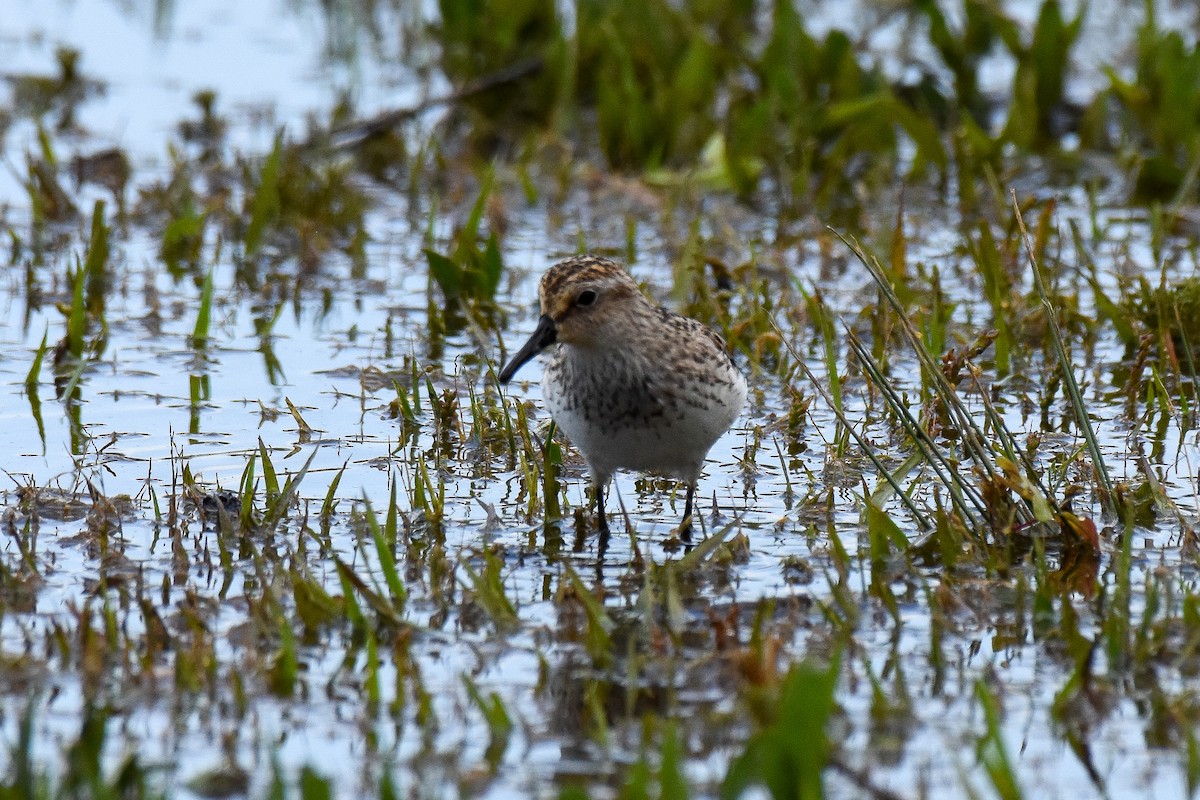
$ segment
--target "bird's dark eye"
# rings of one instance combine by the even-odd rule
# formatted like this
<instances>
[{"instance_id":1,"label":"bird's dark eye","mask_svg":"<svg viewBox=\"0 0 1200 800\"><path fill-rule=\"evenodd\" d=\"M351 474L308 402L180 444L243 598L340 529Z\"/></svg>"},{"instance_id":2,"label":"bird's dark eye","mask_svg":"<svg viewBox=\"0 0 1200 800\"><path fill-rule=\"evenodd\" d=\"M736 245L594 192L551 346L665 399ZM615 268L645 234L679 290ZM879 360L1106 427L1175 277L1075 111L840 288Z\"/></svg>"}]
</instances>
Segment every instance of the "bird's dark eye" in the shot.
<instances>
[{"instance_id":1,"label":"bird's dark eye","mask_svg":"<svg viewBox=\"0 0 1200 800\"><path fill-rule=\"evenodd\" d=\"M594 304L597 298L596 292L592 290L583 290L578 296L576 302L577 306L584 307L590 306Z\"/></svg>"}]
</instances>

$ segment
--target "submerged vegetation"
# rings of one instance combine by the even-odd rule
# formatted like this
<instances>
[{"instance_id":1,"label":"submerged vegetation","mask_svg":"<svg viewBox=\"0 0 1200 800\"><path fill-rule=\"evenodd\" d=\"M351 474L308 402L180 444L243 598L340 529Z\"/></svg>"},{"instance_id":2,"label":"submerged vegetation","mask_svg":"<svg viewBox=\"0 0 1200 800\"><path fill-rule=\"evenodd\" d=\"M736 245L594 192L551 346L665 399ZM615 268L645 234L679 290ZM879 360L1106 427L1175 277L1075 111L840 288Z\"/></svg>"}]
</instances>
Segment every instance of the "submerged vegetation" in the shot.
<instances>
[{"instance_id":1,"label":"submerged vegetation","mask_svg":"<svg viewBox=\"0 0 1200 800\"><path fill-rule=\"evenodd\" d=\"M114 147L80 121L107 97L83 42L53 55L56 73L5 76L0 125L17 200L0 206L6 263L2 410L11 430L0 557L0 797L534 796L567 798L848 797L1194 796L1200 785L1200 704L1192 687L1200 638L1196 394L1200 315L1196 217L1200 190L1200 47L1178 21L1193 11L1147 3L1110 60L1096 62L1095 32L1129 9L1043 0L1027 20L1003 3L965 0L857 7L857 28L841 28L819 2L440 0L430 20L403 3L323 6L333 54L358 41L374 58L398 51L424 99L408 107L360 110L349 92L303 123L257 125L214 89L196 93L190 115L148 148ZM694 546L670 537L681 487L644 475L617 481L612 542L595 540L577 454L547 423L533 384L502 392L494 372L531 321L537 274L557 257L583 249L620 256L657 297L720 330L752 385L746 414L714 452L700 491L713 499ZM270 143L257 151L233 143L248 129Z\"/></svg>"}]
</instances>

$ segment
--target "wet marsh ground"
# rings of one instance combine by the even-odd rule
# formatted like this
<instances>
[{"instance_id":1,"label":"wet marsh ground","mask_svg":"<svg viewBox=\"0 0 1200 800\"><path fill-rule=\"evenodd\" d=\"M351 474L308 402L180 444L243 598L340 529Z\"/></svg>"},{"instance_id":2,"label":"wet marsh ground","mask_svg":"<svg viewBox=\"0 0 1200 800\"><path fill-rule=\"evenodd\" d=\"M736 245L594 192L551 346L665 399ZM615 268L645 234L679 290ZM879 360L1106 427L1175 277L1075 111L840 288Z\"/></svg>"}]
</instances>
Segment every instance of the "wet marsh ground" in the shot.
<instances>
[{"instance_id":1,"label":"wet marsh ground","mask_svg":"<svg viewBox=\"0 0 1200 800\"><path fill-rule=\"evenodd\" d=\"M1124 7L973 3L858 8L849 31L822 4L614 2L469 4L443 0L423 17L403 3L356 10L287 5L270 19L228 17L215 6L50 6L0 27L15 56L0 93L4 153L0 349L0 504L0 795L16 797L1052 797L1192 796L1200 780L1198 673L1196 347L1200 334L1195 214L1200 141L1200 58L1186 8L1148 6L1109 36ZM588 249L624 260L653 297L720 330L751 383L747 411L713 450L699 490L702 533L689 543L674 536L684 494L675 482L624 474L609 495L615 534L601 543L588 513L586 469L567 441L551 436L535 376L501 390L494 374L535 323L536 279L556 259ZM242 70L178 71L205 43L248 60Z\"/></svg>"}]
</instances>

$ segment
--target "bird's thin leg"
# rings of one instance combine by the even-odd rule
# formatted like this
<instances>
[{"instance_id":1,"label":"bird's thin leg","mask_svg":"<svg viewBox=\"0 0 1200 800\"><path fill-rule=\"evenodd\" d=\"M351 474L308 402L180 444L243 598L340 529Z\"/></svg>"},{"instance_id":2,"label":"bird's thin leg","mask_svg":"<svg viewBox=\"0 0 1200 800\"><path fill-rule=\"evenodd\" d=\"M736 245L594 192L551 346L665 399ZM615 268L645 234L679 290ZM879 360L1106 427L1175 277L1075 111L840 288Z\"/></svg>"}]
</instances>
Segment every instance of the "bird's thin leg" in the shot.
<instances>
[{"instance_id":1,"label":"bird's thin leg","mask_svg":"<svg viewBox=\"0 0 1200 800\"><path fill-rule=\"evenodd\" d=\"M695 484L688 482L684 515L679 527L679 534L682 539L686 540L690 539L693 524L692 519Z\"/></svg>"},{"instance_id":2,"label":"bird's thin leg","mask_svg":"<svg viewBox=\"0 0 1200 800\"><path fill-rule=\"evenodd\" d=\"M603 536L607 537L609 533L609 528L606 516L605 509L604 487L603 483L597 483L595 486L596 507L599 531Z\"/></svg>"}]
</instances>

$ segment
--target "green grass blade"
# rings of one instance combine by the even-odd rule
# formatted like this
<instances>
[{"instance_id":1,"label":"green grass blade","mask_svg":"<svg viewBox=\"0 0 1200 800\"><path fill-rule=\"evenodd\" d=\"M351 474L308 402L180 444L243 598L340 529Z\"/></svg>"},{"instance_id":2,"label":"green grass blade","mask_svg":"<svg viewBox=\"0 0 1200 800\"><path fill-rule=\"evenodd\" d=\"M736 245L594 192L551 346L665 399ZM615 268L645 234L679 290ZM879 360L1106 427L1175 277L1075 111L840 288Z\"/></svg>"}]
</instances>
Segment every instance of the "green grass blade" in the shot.
<instances>
[{"instance_id":1,"label":"green grass blade","mask_svg":"<svg viewBox=\"0 0 1200 800\"><path fill-rule=\"evenodd\" d=\"M72 303L68 320L67 336L68 346L68 352L77 359L82 358L84 347L87 319L85 303L85 294L86 272L77 260L73 283Z\"/></svg>"},{"instance_id":2,"label":"green grass blade","mask_svg":"<svg viewBox=\"0 0 1200 800\"><path fill-rule=\"evenodd\" d=\"M1010 194L1016 220L1024 242L1037 293L1046 313L1050 328L1055 351L1064 377L1064 382L1076 422L1083 435L1100 483L1102 504L1107 510L1115 512L1117 500L1112 482L1076 379L1073 366L1068 353L1058 321L1057 311L1049 297L1030 237L1024 222L1015 190Z\"/></svg>"},{"instance_id":3,"label":"green grass blade","mask_svg":"<svg viewBox=\"0 0 1200 800\"><path fill-rule=\"evenodd\" d=\"M283 143L283 134L281 130L275 137L272 151L264 163L260 175L260 180L251 203L250 216L243 240L246 255L249 259L257 254L269 226L277 220L281 211L281 201L279 191L279 182Z\"/></svg>"},{"instance_id":4,"label":"green grass blade","mask_svg":"<svg viewBox=\"0 0 1200 800\"><path fill-rule=\"evenodd\" d=\"M192 336L192 346L197 349L202 349L206 347L208 342L210 331L212 301L214 289L214 271L210 269L206 275L201 292L199 310Z\"/></svg>"},{"instance_id":5,"label":"green grass blade","mask_svg":"<svg viewBox=\"0 0 1200 800\"><path fill-rule=\"evenodd\" d=\"M34 354L34 359L24 381L25 388L29 394L36 394L40 375L45 356L47 351L48 335L48 326L40 343Z\"/></svg>"},{"instance_id":6,"label":"green grass blade","mask_svg":"<svg viewBox=\"0 0 1200 800\"><path fill-rule=\"evenodd\" d=\"M376 555L393 603L398 612L402 612L407 595L407 592L400 578L394 557L390 547L384 536L370 502L364 498L366 505L366 519L375 547Z\"/></svg>"}]
</instances>

